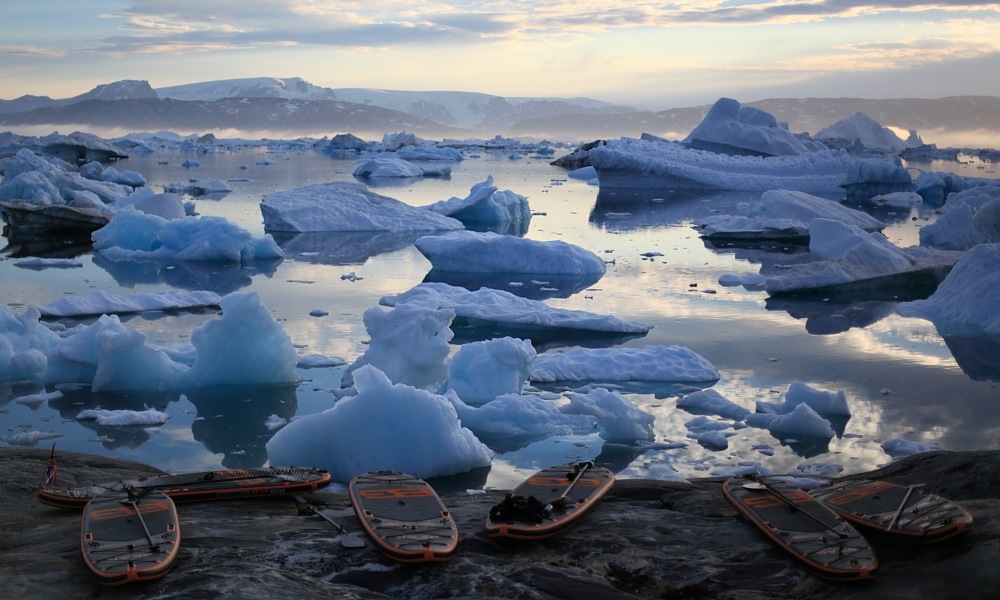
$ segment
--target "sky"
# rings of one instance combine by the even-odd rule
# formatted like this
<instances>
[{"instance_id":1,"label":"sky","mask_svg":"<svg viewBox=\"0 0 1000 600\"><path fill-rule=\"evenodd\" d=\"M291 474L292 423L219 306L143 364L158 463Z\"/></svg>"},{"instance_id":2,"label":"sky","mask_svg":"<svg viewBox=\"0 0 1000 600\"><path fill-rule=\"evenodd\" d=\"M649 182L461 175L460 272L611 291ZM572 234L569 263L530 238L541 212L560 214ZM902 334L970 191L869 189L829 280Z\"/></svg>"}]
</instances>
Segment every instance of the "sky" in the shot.
<instances>
[{"instance_id":1,"label":"sky","mask_svg":"<svg viewBox=\"0 0 1000 600\"><path fill-rule=\"evenodd\" d=\"M1000 1L952 0L679 0L672 2L545 0L227 0L113 1L91 0L5 0L0 28L0 98L13 99L28 94L67 99L99 85L125 79L147 80L153 88L206 81L252 77L300 77L318 86L433 91L472 91L508 97L587 97L645 108L662 109L706 104L724 96L747 102L778 97L937 98L958 95L1000 95Z\"/></svg>"}]
</instances>

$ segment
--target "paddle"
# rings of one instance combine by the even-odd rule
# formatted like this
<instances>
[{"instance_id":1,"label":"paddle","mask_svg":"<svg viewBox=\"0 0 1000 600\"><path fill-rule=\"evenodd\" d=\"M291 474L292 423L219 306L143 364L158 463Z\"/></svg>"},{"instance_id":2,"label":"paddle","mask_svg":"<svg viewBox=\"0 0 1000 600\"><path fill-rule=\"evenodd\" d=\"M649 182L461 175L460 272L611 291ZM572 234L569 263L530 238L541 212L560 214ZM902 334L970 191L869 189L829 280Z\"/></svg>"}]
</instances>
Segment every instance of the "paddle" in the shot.
<instances>
[{"instance_id":1,"label":"paddle","mask_svg":"<svg viewBox=\"0 0 1000 600\"><path fill-rule=\"evenodd\" d=\"M545 504L546 507L561 508L567 504L569 493L587 470L594 465L592 462L586 461L588 462L577 463L574 472L575 476L569 485L563 492L561 495L546 503Z\"/></svg>"},{"instance_id":2,"label":"paddle","mask_svg":"<svg viewBox=\"0 0 1000 600\"><path fill-rule=\"evenodd\" d=\"M921 487L925 484L922 483L918 484L914 484L909 486L899 507L889 524L886 531L891 531L904 511L907 501L915 488Z\"/></svg>"},{"instance_id":3,"label":"paddle","mask_svg":"<svg viewBox=\"0 0 1000 600\"><path fill-rule=\"evenodd\" d=\"M769 484L761 479L758 475L750 474L747 477L796 510L822 526L828 530L836 534L841 538L847 538L848 534L837 531L818 517L804 510L796 503Z\"/></svg>"},{"instance_id":4,"label":"paddle","mask_svg":"<svg viewBox=\"0 0 1000 600\"><path fill-rule=\"evenodd\" d=\"M127 504L131 505L143 529L146 538L149 544L149 547L152 552L157 552L160 550L159 545L154 542L142 515L138 505L139 499L135 494L132 488L126 486L122 483L124 489L128 495L127 499L119 501L123 504Z\"/></svg>"},{"instance_id":5,"label":"paddle","mask_svg":"<svg viewBox=\"0 0 1000 600\"><path fill-rule=\"evenodd\" d=\"M348 532L330 517L315 507L310 507L312 512L334 525L341 534L340 539L341 545L346 548L356 548L365 547L365 541L356 535Z\"/></svg>"}]
</instances>

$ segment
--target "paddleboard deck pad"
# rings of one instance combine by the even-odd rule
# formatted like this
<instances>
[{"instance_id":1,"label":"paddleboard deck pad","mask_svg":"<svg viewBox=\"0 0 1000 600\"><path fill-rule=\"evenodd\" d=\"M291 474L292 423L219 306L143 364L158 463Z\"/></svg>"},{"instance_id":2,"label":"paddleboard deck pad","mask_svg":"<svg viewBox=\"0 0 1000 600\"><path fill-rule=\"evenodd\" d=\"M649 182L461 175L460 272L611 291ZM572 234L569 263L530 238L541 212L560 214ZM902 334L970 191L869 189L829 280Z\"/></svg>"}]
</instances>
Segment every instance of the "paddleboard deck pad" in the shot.
<instances>
[{"instance_id":1,"label":"paddleboard deck pad","mask_svg":"<svg viewBox=\"0 0 1000 600\"><path fill-rule=\"evenodd\" d=\"M878 564L874 551L862 535L846 521L809 494L775 478L757 477L735 477L723 483L722 490L727 500L746 518L770 538L774 543L800 561L802 565L812 572L827 579L846 581L868 579L876 575Z\"/></svg>"},{"instance_id":2,"label":"paddleboard deck pad","mask_svg":"<svg viewBox=\"0 0 1000 600\"><path fill-rule=\"evenodd\" d=\"M82 509L92 499L109 492L120 493L129 487L139 492L153 490L161 490L175 502L189 502L206 500L246 498L285 494L297 494L314 491L331 483L331 474L327 471L314 468L286 467L272 467L259 469L233 469L162 476L69 488L43 486L35 493L39 501L48 505L63 508Z\"/></svg>"},{"instance_id":3,"label":"paddleboard deck pad","mask_svg":"<svg viewBox=\"0 0 1000 600\"><path fill-rule=\"evenodd\" d=\"M106 493L88 502L83 511L80 548L85 563L100 583L111 586L133 582L148 581L162 578L173 566L180 548L180 533L176 509L172 500L160 490L150 490L143 495L131 494L126 491Z\"/></svg>"},{"instance_id":4,"label":"paddleboard deck pad","mask_svg":"<svg viewBox=\"0 0 1000 600\"><path fill-rule=\"evenodd\" d=\"M488 537L523 539L541 539L557 534L579 521L613 486L615 479L614 473L607 469L585 462L572 464L557 465L538 471L514 489L499 503L493 507L486 521L485 530Z\"/></svg>"},{"instance_id":5,"label":"paddleboard deck pad","mask_svg":"<svg viewBox=\"0 0 1000 600\"><path fill-rule=\"evenodd\" d=\"M365 532L379 550L388 557L404 563L418 563L450 560L456 552L459 539L458 526L438 495L428 483L414 476L394 471L375 471L357 476L350 481L348 491L351 502Z\"/></svg>"},{"instance_id":6,"label":"paddleboard deck pad","mask_svg":"<svg viewBox=\"0 0 1000 600\"><path fill-rule=\"evenodd\" d=\"M812 490L811 495L824 503L840 516L856 525L866 527L896 539L918 542L937 542L971 531L974 519L967 511L953 502L933 494L924 493L910 487L883 481L853 480L840 482Z\"/></svg>"}]
</instances>

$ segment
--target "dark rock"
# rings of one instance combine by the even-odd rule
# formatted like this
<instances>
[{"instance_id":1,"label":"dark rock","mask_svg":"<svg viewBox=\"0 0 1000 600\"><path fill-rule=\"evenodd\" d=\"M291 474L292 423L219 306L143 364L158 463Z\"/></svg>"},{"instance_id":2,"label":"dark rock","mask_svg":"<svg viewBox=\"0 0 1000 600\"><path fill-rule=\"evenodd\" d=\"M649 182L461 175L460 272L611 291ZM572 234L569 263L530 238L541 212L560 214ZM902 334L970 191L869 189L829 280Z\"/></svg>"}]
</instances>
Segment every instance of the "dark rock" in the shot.
<instances>
[{"instance_id":1,"label":"dark rock","mask_svg":"<svg viewBox=\"0 0 1000 600\"><path fill-rule=\"evenodd\" d=\"M370 543L362 549L342 545L336 528L310 511L313 506L323 508L352 535L361 531L345 494L319 492L298 498L286 497L180 505L182 549L175 569L158 582L106 589L91 577L79 555L79 512L40 505L33 496L48 459L48 450L0 448L0 575L3 592L34 600L86 598L451 598L586 599L613 598L831 599L988 598L1000 588L1000 569L996 568L1000 528L1000 451L926 453L903 459L877 471L845 477L886 480L905 485L917 483L966 507L976 520L972 533L937 544L917 546L870 538L880 558L880 574L872 581L860 583L829 582L808 574L738 516L721 495L719 478L700 479L687 483L621 479L598 506L573 529L546 540L513 543L485 537L482 524L491 506L502 498L503 491L449 494L443 498L458 522L463 536L456 558L444 564L402 565L380 555ZM60 484L69 486L158 474L156 469L130 461L62 452L58 457Z\"/></svg>"}]
</instances>

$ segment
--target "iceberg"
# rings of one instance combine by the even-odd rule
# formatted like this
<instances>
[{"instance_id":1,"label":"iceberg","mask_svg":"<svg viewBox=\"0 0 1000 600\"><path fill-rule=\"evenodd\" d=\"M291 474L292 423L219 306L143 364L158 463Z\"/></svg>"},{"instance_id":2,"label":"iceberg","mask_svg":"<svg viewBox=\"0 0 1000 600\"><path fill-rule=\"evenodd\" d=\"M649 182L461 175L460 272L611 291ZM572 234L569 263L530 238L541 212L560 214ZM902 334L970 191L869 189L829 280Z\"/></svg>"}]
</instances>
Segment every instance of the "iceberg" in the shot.
<instances>
[{"instance_id":1,"label":"iceberg","mask_svg":"<svg viewBox=\"0 0 1000 600\"><path fill-rule=\"evenodd\" d=\"M288 191L273 193L264 197L260 205L266 231L285 232L356 231L442 231L463 229L462 223L455 219L429 211L410 206L398 200L369 191L364 185L352 182L332 182L307 186Z\"/></svg>"},{"instance_id":2,"label":"iceberg","mask_svg":"<svg viewBox=\"0 0 1000 600\"><path fill-rule=\"evenodd\" d=\"M583 311L552 308L542 302L519 297L506 291L487 288L472 291L442 283L421 283L400 295L381 297L380 304L392 307L413 303L434 308L446 308L454 310L458 323L474 326L483 326L527 333L541 333L547 330L556 329L595 333L616 333L645 335L652 327L640 323L621 320L614 316L597 314Z\"/></svg>"},{"instance_id":3,"label":"iceberg","mask_svg":"<svg viewBox=\"0 0 1000 600\"><path fill-rule=\"evenodd\" d=\"M524 273L583 276L594 283L604 275L607 267L603 260L593 252L559 240L549 241L540 241L487 232L457 231L435 236L427 236L416 239L416 247L431 263L436 271L502 273Z\"/></svg>"},{"instance_id":4,"label":"iceberg","mask_svg":"<svg viewBox=\"0 0 1000 600\"><path fill-rule=\"evenodd\" d=\"M527 232L531 217L531 210L526 198L509 190L499 191L493 184L493 177L489 176L486 180L473 186L465 199L455 197L423 207L427 210L457 219L468 227L515 235L522 235Z\"/></svg>"},{"instance_id":5,"label":"iceberg","mask_svg":"<svg viewBox=\"0 0 1000 600\"><path fill-rule=\"evenodd\" d=\"M812 291L816 292L834 289L845 291L873 290L882 287L897 287L901 285L922 286L935 285L942 280L958 259L961 253L916 247L900 248L888 241L882 234L865 232L856 226L826 219L814 219L810 224L810 253L814 262L785 265L780 275L768 276L763 287L770 294Z\"/></svg>"},{"instance_id":6,"label":"iceberg","mask_svg":"<svg viewBox=\"0 0 1000 600\"><path fill-rule=\"evenodd\" d=\"M655 345L642 348L580 348L560 353L543 354L533 362L531 376L531 382L592 381L608 382L623 381L644 381L701 383L715 381L720 378L717 368L702 356L687 348L674 345L669 346Z\"/></svg>"},{"instance_id":7,"label":"iceberg","mask_svg":"<svg viewBox=\"0 0 1000 600\"><path fill-rule=\"evenodd\" d=\"M939 330L967 329L977 329L992 335L1000 335L1000 271L997 267L1000 262L1000 243L976 245L959 259L952 270L929 298L899 305L896 310L901 316L922 318L933 321Z\"/></svg>"},{"instance_id":8,"label":"iceberg","mask_svg":"<svg viewBox=\"0 0 1000 600\"><path fill-rule=\"evenodd\" d=\"M329 470L335 482L346 483L357 474L374 470L395 470L426 478L458 474L492 464L493 452L462 424L451 401L428 391L392 382L377 368L367 365L357 370L354 379L358 394L341 399L332 409L295 419L276 433L266 444L271 464L307 464Z\"/></svg>"},{"instance_id":9,"label":"iceberg","mask_svg":"<svg viewBox=\"0 0 1000 600\"><path fill-rule=\"evenodd\" d=\"M787 129L787 124L778 122L773 115L755 107L743 106L737 100L721 97L710 109L700 124L695 127L682 143L694 149L705 150L722 154L766 157L796 155L826 149L823 145L794 135Z\"/></svg>"},{"instance_id":10,"label":"iceberg","mask_svg":"<svg viewBox=\"0 0 1000 600\"><path fill-rule=\"evenodd\" d=\"M919 233L920 245L945 250L967 250L978 244L989 243L1000 243L1000 185L976 187L950 194L936 221L921 228Z\"/></svg>"},{"instance_id":11,"label":"iceberg","mask_svg":"<svg viewBox=\"0 0 1000 600\"><path fill-rule=\"evenodd\" d=\"M590 153L591 164L597 171L601 188L659 188L691 190L767 191L773 189L783 189L819 193L837 193L842 191L841 185L849 168L859 160L840 150L822 150L795 155L769 157L728 155L690 148L675 142L623 138L609 141L592 149Z\"/></svg>"}]
</instances>

